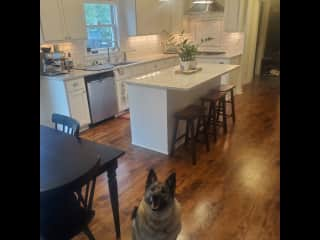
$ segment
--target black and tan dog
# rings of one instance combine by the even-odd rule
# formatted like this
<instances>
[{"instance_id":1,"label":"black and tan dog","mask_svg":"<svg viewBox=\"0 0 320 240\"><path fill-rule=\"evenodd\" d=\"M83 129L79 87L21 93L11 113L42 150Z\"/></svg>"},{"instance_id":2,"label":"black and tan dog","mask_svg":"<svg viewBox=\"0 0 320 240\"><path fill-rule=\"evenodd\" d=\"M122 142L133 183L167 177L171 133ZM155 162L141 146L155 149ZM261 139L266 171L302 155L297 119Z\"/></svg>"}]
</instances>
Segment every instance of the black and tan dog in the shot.
<instances>
[{"instance_id":1,"label":"black and tan dog","mask_svg":"<svg viewBox=\"0 0 320 240\"><path fill-rule=\"evenodd\" d=\"M156 174L152 168L148 175L145 190L144 197L139 206L134 209L132 216L132 240L176 240L179 233L180 233L181 229L180 206L178 202L175 198L176 177L175 172L171 174L164 183L158 182Z\"/></svg>"}]
</instances>

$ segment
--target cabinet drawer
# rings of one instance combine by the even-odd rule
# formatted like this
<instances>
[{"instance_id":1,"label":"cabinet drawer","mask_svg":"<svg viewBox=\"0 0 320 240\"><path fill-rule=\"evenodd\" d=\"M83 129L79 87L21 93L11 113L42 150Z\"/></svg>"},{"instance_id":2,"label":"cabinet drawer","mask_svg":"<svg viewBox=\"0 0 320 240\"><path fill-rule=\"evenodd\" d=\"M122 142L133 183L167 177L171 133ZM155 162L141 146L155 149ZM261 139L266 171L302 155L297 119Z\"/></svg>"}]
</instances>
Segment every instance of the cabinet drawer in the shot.
<instances>
[{"instance_id":1,"label":"cabinet drawer","mask_svg":"<svg viewBox=\"0 0 320 240\"><path fill-rule=\"evenodd\" d=\"M66 82L66 87L68 92L72 92L80 90L85 90L85 86L84 79L82 78L78 78L80 79L71 80Z\"/></svg>"}]
</instances>

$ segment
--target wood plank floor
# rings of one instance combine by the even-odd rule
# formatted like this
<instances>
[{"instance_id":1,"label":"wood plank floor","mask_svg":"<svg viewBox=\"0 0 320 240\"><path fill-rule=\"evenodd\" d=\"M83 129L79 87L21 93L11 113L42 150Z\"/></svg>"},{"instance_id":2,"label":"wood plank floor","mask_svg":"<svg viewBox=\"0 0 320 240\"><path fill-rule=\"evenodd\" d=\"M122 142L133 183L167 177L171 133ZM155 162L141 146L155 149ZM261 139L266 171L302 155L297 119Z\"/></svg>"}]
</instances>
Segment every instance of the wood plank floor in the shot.
<instances>
[{"instance_id":1,"label":"wood plank floor","mask_svg":"<svg viewBox=\"0 0 320 240\"><path fill-rule=\"evenodd\" d=\"M199 147L199 158L196 166L192 166L190 153L183 148L178 150L174 158L131 145L129 120L123 119L113 119L83 133L81 137L125 150L126 154L120 159L117 175L119 190L120 212L122 240L130 240L131 222L130 215L134 206L138 205L143 195L146 176L149 168L154 168L160 179L165 179L171 171L176 171L177 177L177 198L182 206L182 219L183 229L178 240L276 240L280 239L280 131L280 107L279 80L263 80L256 81L245 87L244 94L235 97L236 103L237 120L235 125L229 120L229 132L226 136L220 133L217 143L211 142L211 151L207 153L204 146ZM107 178L103 175L98 178L94 204L96 215L90 227L97 240L104 239L115 239L114 227L112 217L107 186ZM75 239L86 239L85 235L79 235Z\"/></svg>"}]
</instances>

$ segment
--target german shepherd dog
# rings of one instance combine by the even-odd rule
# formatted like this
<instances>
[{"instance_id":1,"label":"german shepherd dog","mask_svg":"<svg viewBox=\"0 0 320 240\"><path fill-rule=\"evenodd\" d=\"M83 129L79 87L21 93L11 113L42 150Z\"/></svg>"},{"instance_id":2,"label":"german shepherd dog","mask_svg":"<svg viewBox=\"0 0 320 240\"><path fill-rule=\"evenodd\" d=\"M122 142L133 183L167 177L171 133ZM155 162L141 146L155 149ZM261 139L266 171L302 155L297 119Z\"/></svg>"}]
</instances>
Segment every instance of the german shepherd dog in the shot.
<instances>
[{"instance_id":1,"label":"german shepherd dog","mask_svg":"<svg viewBox=\"0 0 320 240\"><path fill-rule=\"evenodd\" d=\"M176 174L172 173L166 180L165 183L158 182L155 171L152 168L149 172L146 183L145 191L143 200L140 203L139 207L135 207L132 216L132 240L176 240L181 228L180 205L175 198Z\"/></svg>"}]
</instances>

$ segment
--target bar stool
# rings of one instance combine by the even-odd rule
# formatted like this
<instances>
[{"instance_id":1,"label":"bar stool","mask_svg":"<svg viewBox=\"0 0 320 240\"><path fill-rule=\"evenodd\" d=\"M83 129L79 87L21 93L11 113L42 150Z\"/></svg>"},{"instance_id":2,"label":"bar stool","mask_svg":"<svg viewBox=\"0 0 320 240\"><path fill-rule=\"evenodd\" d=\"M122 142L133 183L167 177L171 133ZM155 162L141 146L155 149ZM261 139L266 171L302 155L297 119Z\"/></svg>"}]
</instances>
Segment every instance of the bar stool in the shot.
<instances>
[{"instance_id":1,"label":"bar stool","mask_svg":"<svg viewBox=\"0 0 320 240\"><path fill-rule=\"evenodd\" d=\"M218 91L226 94L226 97L229 93L230 99L231 100L227 100L226 98L226 103L230 103L231 105L231 114L227 114L226 116L228 117L232 117L233 123L235 123L235 109L234 94L234 90L235 86L231 84L226 84L224 85L220 85L219 88L213 90L213 92ZM220 115L221 114L223 114L223 108L222 110L220 105L218 109L217 119Z\"/></svg>"},{"instance_id":2,"label":"bar stool","mask_svg":"<svg viewBox=\"0 0 320 240\"><path fill-rule=\"evenodd\" d=\"M201 106L195 105L189 105L189 106L180 111L175 113L174 118L175 118L173 138L172 140L170 157L174 155L175 147L176 142L184 137L185 137L185 145L191 140L192 152L192 162L194 166L196 163L196 141L198 141L198 135L200 132L200 128L203 127L203 131L205 138L206 148L209 152L209 143L206 123L205 112L205 108ZM177 131L179 124L179 120L186 121L186 133L181 136L177 138ZM197 120L197 124L196 133L194 127L194 121ZM191 136L189 139L189 132Z\"/></svg>"},{"instance_id":3,"label":"bar stool","mask_svg":"<svg viewBox=\"0 0 320 240\"><path fill-rule=\"evenodd\" d=\"M227 95L223 92L215 91L210 91L212 92L203 97L201 97L201 103L203 107L207 101L209 103L209 107L207 123L208 133L211 126L212 126L213 130L214 139L216 142L217 138L217 126L223 126L224 132L225 133L227 133L227 129L226 108L226 101L225 96ZM219 109L221 105L223 120L219 122L217 105L219 105Z\"/></svg>"}]
</instances>

